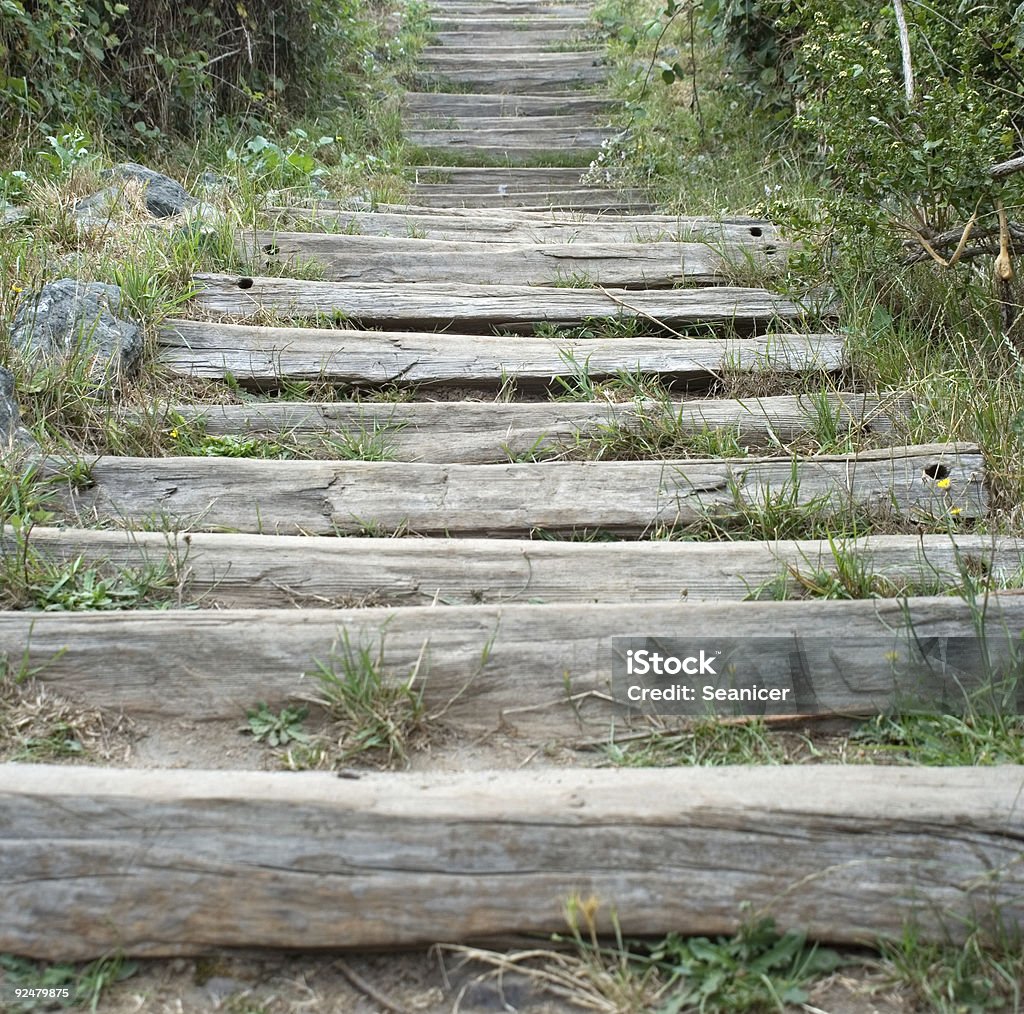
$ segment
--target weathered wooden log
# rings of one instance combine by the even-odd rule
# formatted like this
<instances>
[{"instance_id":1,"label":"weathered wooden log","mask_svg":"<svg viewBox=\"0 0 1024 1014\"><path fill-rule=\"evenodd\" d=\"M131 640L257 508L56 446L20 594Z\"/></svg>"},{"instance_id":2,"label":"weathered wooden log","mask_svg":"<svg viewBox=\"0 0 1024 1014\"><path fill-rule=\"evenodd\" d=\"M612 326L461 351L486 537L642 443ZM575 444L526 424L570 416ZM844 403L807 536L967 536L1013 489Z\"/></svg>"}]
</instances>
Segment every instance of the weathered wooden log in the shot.
<instances>
[{"instance_id":1,"label":"weathered wooden log","mask_svg":"<svg viewBox=\"0 0 1024 1014\"><path fill-rule=\"evenodd\" d=\"M531 93L542 94L595 85L608 79L607 67L592 64L591 54L582 54L586 59L577 61L569 74L564 68L539 61L519 67L497 68L485 62L478 66L462 66L456 61L446 64L436 61L422 66L417 75L419 81L426 86L458 86L462 89L468 87L478 91L500 93ZM559 57L573 57L581 54L550 54Z\"/></svg>"},{"instance_id":2,"label":"weathered wooden log","mask_svg":"<svg viewBox=\"0 0 1024 1014\"><path fill-rule=\"evenodd\" d=\"M707 219L686 219L661 216L602 217L551 211L542 216L517 209L500 209L494 214L482 210L472 212L449 209L442 213L434 209L418 208L416 212L356 211L319 206L314 208L273 207L266 210L266 219L273 228L286 229L299 225L306 230L347 232L352 234L393 236L399 238L478 241L493 243L566 243L581 242L614 243L674 241L732 245L743 244L764 249L768 254L783 244L775 228L768 223L718 222Z\"/></svg>"},{"instance_id":3,"label":"weathered wooden log","mask_svg":"<svg viewBox=\"0 0 1024 1014\"><path fill-rule=\"evenodd\" d=\"M570 135L575 131L592 131L599 128L606 129L593 114L571 114L524 116L479 115L456 117L439 112L425 116L421 114L416 125L422 129L453 129L478 132L485 137L490 134L489 143L497 143L505 133L512 140L517 140L523 136L533 138L547 136L535 132L555 128L559 129ZM405 136L409 139L408 130Z\"/></svg>"},{"instance_id":4,"label":"weathered wooden log","mask_svg":"<svg viewBox=\"0 0 1024 1014\"><path fill-rule=\"evenodd\" d=\"M489 93L449 93L433 92L406 92L402 98L403 111L410 114L466 117L475 116L520 116L602 114L619 107L620 103L606 97L583 95L577 92L551 93L541 95Z\"/></svg>"},{"instance_id":5,"label":"weathered wooden log","mask_svg":"<svg viewBox=\"0 0 1024 1014\"><path fill-rule=\"evenodd\" d=\"M451 465L350 461L100 457L90 466L90 486L68 489L58 502L69 517L142 526L158 522L185 530L262 532L282 534L361 534L370 531L509 536L538 529L564 533L589 528L636 536L662 527L741 517L771 504L786 503L793 509L811 506L823 513L858 507L894 513L905 518L944 518L954 509L963 520L987 514L983 458L974 446L950 444L887 448L850 456L652 461L579 461L492 465Z\"/></svg>"},{"instance_id":6,"label":"weathered wooden log","mask_svg":"<svg viewBox=\"0 0 1024 1014\"><path fill-rule=\"evenodd\" d=\"M511 118L506 126L491 128L477 128L470 126L454 128L436 127L421 128L407 127L404 132L405 141L421 147L454 150L513 151L519 150L540 153L558 151L567 148L597 149L610 134L609 128L577 123L570 125L544 125L520 124L518 118Z\"/></svg>"},{"instance_id":7,"label":"weathered wooden log","mask_svg":"<svg viewBox=\"0 0 1024 1014\"><path fill-rule=\"evenodd\" d=\"M736 340L647 338L559 340L523 337L508 339L483 336L287 328L267 328L192 321L170 321L160 334L160 362L165 368L184 376L223 378L229 373L241 384L263 388L279 385L282 379L317 380L353 385L464 385L493 388L511 379L524 389L551 386L554 377L577 377L581 372L593 380L607 379L624 372L656 376L669 387L704 386L727 370L745 373L787 373L840 370L844 363L844 339L837 335L774 335Z\"/></svg>"},{"instance_id":8,"label":"weathered wooden log","mask_svg":"<svg viewBox=\"0 0 1024 1014\"><path fill-rule=\"evenodd\" d=\"M353 448L363 443L383 452L389 460L477 464L498 463L535 456L586 456L593 442L612 434L669 429L679 440L721 429L747 446L766 449L811 438L825 409L841 429L850 428L862 438L892 443L905 431L910 402L870 395L836 394L822 400L799 395L737 400L697 399L679 402L516 402L300 403L294 402L254 403L242 405L173 405L164 410L171 418L202 425L205 433L286 438L290 442L328 448L320 457L329 457L331 442ZM617 452L601 447L600 456L606 461Z\"/></svg>"},{"instance_id":9,"label":"weathered wooden log","mask_svg":"<svg viewBox=\"0 0 1024 1014\"><path fill-rule=\"evenodd\" d=\"M407 946L525 932L565 932L564 908L570 897L595 898L597 932L639 935L735 933L747 905L817 939L854 945L899 938L910 923L920 941L961 940L974 925L1010 933L1024 921L1020 843L1023 832L1019 768L792 767L382 774L340 780L329 773L125 770L12 765L0 771L0 823L6 830L0 882L0 949L48 961L87 960L114 952L149 957L207 953L212 947L305 949Z\"/></svg>"},{"instance_id":10,"label":"weathered wooden log","mask_svg":"<svg viewBox=\"0 0 1024 1014\"><path fill-rule=\"evenodd\" d=\"M82 613L0 612L0 653L33 670L41 684L83 706L120 711L138 719L186 722L239 719L259 700L277 709L289 701L316 696L318 663L343 675L346 650L380 658L379 673L387 686L405 681L416 666L426 715L443 716L445 726L467 733L503 728L530 743L551 740L567 744L650 727L650 720L612 697L613 636L671 637L709 650L724 639L757 639L761 671L785 665L785 673L767 676L773 685L791 689L784 702L762 705L766 713L873 715L930 695L931 708L963 709L969 688L963 684L984 677L983 669L943 672L938 666L927 681L901 664L915 648L946 638L953 646L975 644L982 628L992 667L1004 670L1024 631L1024 597L1012 594L987 596L981 622L978 603L951 597L840 601L432 606L355 608L162 610Z\"/></svg>"},{"instance_id":11,"label":"weathered wooden log","mask_svg":"<svg viewBox=\"0 0 1024 1014\"><path fill-rule=\"evenodd\" d=\"M534 191L514 194L459 192L445 188L436 193L416 186L411 195L420 206L442 209L476 208L497 210L514 209L541 211L558 210L570 212L578 210L598 211L618 215L652 210L655 206L643 200L642 196L632 191L623 192L601 188L579 188L571 190ZM502 150L509 156L510 163L532 158L537 154L533 148ZM488 149L485 154L498 154L500 149Z\"/></svg>"},{"instance_id":12,"label":"weathered wooden log","mask_svg":"<svg viewBox=\"0 0 1024 1014\"><path fill-rule=\"evenodd\" d=\"M431 44L444 47L448 51L469 50L475 52L492 49L541 51L558 49L570 45L585 45L587 38L587 25L560 28L540 27L523 28L494 26L490 28L463 30L445 30L432 33ZM595 42L591 39L586 48L594 48Z\"/></svg>"},{"instance_id":13,"label":"weathered wooden log","mask_svg":"<svg viewBox=\"0 0 1024 1014\"><path fill-rule=\"evenodd\" d=\"M142 570L148 565L181 577L184 601L229 608L380 604L395 606L597 602L610 603L737 601L784 594L796 598L807 591L800 579L811 581L836 572L839 565L854 560L881 586L919 590L961 586L965 574L986 574L996 586L1017 580L1024 565L1024 540L989 536L876 536L858 540L701 543L670 541L601 543L470 539L388 539L198 533L191 534L84 529L49 529L36 527L27 536L32 551L51 561L83 559L90 565ZM24 545L13 536L0 534L0 555L20 553Z\"/></svg>"},{"instance_id":14,"label":"weathered wooden log","mask_svg":"<svg viewBox=\"0 0 1024 1014\"><path fill-rule=\"evenodd\" d=\"M239 245L258 268L314 262L323 265L326 280L383 283L433 282L442 277L450 283L533 286L598 285L629 288L670 288L684 282L696 286L728 284L740 270L756 265L761 271L784 267L785 257L776 247L772 255L746 245L715 249L705 244L652 243L648 244L545 244L523 245L433 241L325 233L262 233L240 232Z\"/></svg>"},{"instance_id":15,"label":"weathered wooden log","mask_svg":"<svg viewBox=\"0 0 1024 1014\"><path fill-rule=\"evenodd\" d=\"M197 289L193 304L206 314L250 317L268 311L287 318L319 315L337 316L362 324L404 328L458 328L479 332L499 328L533 331L538 321L569 325L591 318L651 318L670 327L724 324L747 330L776 321L799 321L806 313L800 305L763 289L722 287L697 290L639 291L608 289L562 289L555 291L508 285L411 284L322 282L273 277L203 274L195 276Z\"/></svg>"},{"instance_id":16,"label":"weathered wooden log","mask_svg":"<svg viewBox=\"0 0 1024 1014\"><path fill-rule=\"evenodd\" d=\"M580 186L580 172L579 168L539 167L456 167L423 165L412 168L413 182L419 184L444 184L454 186L505 186L509 188L556 189L574 188Z\"/></svg>"}]
</instances>

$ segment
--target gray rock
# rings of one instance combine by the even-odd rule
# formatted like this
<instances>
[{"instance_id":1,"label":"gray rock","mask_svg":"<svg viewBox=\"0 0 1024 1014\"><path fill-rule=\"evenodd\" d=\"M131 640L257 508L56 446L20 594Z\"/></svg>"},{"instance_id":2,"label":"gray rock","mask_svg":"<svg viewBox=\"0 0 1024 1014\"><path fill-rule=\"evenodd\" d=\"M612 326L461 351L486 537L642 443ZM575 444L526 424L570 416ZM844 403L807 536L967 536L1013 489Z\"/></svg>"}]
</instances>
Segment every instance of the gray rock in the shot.
<instances>
[{"instance_id":1,"label":"gray rock","mask_svg":"<svg viewBox=\"0 0 1024 1014\"><path fill-rule=\"evenodd\" d=\"M83 354L90 359L89 372L91 377L102 384L115 382L118 378L134 371L140 360L143 344L141 332L137 325L118 316L121 304L121 291L117 286L66 278L44 285L39 293L23 298L15 315L11 330L11 345L37 366L65 361L76 354Z\"/></svg>"},{"instance_id":2,"label":"gray rock","mask_svg":"<svg viewBox=\"0 0 1024 1014\"><path fill-rule=\"evenodd\" d=\"M145 199L148 210L156 217L168 217L179 214L187 208L196 203L196 199L177 182L169 177L136 163L121 163L103 172L104 177L118 177L137 181L145 186Z\"/></svg>"},{"instance_id":3,"label":"gray rock","mask_svg":"<svg viewBox=\"0 0 1024 1014\"><path fill-rule=\"evenodd\" d=\"M173 179L135 163L123 163L104 171L101 175L108 179L132 180L141 184L147 209L154 217L163 218L177 215L196 204L197 200ZM123 191L123 184L115 182L99 191L78 201L75 207L76 218L83 224L99 224L109 220L112 209L117 205Z\"/></svg>"},{"instance_id":4,"label":"gray rock","mask_svg":"<svg viewBox=\"0 0 1024 1014\"><path fill-rule=\"evenodd\" d=\"M21 426L20 413L15 393L15 383L14 376L7 368L0 367L0 455L17 447L28 447L34 445L34 440L26 429Z\"/></svg>"},{"instance_id":5,"label":"gray rock","mask_svg":"<svg viewBox=\"0 0 1024 1014\"><path fill-rule=\"evenodd\" d=\"M17 223L29 217L26 209L20 208L0 200L0 223L5 225Z\"/></svg>"}]
</instances>

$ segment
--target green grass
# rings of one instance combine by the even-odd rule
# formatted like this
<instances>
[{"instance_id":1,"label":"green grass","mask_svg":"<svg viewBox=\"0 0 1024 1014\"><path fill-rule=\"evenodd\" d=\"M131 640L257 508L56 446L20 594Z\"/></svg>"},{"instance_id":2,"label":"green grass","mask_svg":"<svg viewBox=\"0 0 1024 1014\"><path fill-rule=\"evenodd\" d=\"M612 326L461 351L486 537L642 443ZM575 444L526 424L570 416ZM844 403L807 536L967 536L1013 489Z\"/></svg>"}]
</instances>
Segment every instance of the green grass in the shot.
<instances>
[{"instance_id":1,"label":"green grass","mask_svg":"<svg viewBox=\"0 0 1024 1014\"><path fill-rule=\"evenodd\" d=\"M68 990L66 999L56 1001L55 1007L81 1008L94 1012L99 1010L105 993L110 987L131 977L138 971L138 965L119 956L107 957L82 965L63 963L47 964L4 954L0 958L0 981L9 995L17 987ZM19 1000L11 998L5 1010L14 1012L54 1009L50 1004L33 999Z\"/></svg>"},{"instance_id":2,"label":"green grass","mask_svg":"<svg viewBox=\"0 0 1024 1014\"><path fill-rule=\"evenodd\" d=\"M400 676L390 671L385 662L385 637L381 635L376 649L364 644L353 643L347 631L343 632L326 660L314 660L314 669L307 675L317 684L314 699L331 721L331 735L336 741L334 752L340 764L357 758L377 762L385 766L407 763L412 744L425 735L427 717L423 701L423 688L426 645L409 672Z\"/></svg>"}]
</instances>

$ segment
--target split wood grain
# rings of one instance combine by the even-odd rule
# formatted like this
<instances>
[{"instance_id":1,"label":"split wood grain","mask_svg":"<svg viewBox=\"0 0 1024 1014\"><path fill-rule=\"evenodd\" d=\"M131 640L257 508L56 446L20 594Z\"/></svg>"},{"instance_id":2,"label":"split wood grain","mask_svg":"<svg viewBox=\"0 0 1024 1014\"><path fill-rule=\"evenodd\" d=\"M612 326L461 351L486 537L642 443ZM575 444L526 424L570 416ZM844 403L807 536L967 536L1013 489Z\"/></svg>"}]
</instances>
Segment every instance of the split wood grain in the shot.
<instances>
[{"instance_id":1,"label":"split wood grain","mask_svg":"<svg viewBox=\"0 0 1024 1014\"><path fill-rule=\"evenodd\" d=\"M454 128L431 127L427 128L407 127L403 133L408 143L422 147L444 149L448 151L483 151L520 150L543 154L561 148L597 149L610 134L609 128L597 127L589 124L557 125L522 125L515 119L503 127L477 129L471 126Z\"/></svg>"},{"instance_id":2,"label":"split wood grain","mask_svg":"<svg viewBox=\"0 0 1024 1014\"><path fill-rule=\"evenodd\" d=\"M108 770L86 767L11 765L0 770L0 823L6 829L0 889L0 949L46 961L88 960L115 952L145 958L207 954L211 948L376 948L462 941L517 933L566 933L564 909L569 897L596 898L596 932L639 936L732 934L740 928L745 905L813 938L844 944L872 944L880 937L899 940L908 920L921 941L962 940L973 925L1005 933L1023 923L1021 768L804 767L367 774L342 780L329 773Z\"/></svg>"},{"instance_id":3,"label":"split wood grain","mask_svg":"<svg viewBox=\"0 0 1024 1014\"><path fill-rule=\"evenodd\" d=\"M543 188L561 188L578 186L580 179L580 170L576 168L554 167L454 167L434 165L421 165L412 168L413 181L417 183L444 183L452 185L476 185L539 186Z\"/></svg>"},{"instance_id":4,"label":"split wood grain","mask_svg":"<svg viewBox=\"0 0 1024 1014\"><path fill-rule=\"evenodd\" d=\"M1024 539L988 536L875 536L857 540L702 543L669 541L601 543L473 539L389 539L197 533L35 528L28 535L31 551L52 562L83 559L88 566L135 570L155 568L182 581L185 601L223 608L276 608L384 604L394 606L555 603L613 603L742 601L783 592L796 598L806 589L799 579L816 580L836 572L839 564L853 559L882 584L914 590L961 586L965 575L987 574L995 585L1016 583L1024 566ZM12 535L0 536L0 554L17 554L23 548Z\"/></svg>"},{"instance_id":5,"label":"split wood grain","mask_svg":"<svg viewBox=\"0 0 1024 1014\"><path fill-rule=\"evenodd\" d=\"M507 131L513 139L521 131L531 132L549 128L559 128L569 132L582 129L591 130L602 126L594 115L578 114L555 114L528 116L479 115L456 117L449 113L418 114L416 125L421 128L470 130L483 133L492 132L496 134Z\"/></svg>"},{"instance_id":6,"label":"split wood grain","mask_svg":"<svg viewBox=\"0 0 1024 1014\"><path fill-rule=\"evenodd\" d=\"M533 191L517 194L430 192L416 186L410 196L421 206L440 209L511 209L546 212L552 210L571 212L578 210L607 212L616 215L651 211L655 206L639 199L635 193L599 188L581 188L572 190ZM488 149L489 153L507 155L510 163L532 158L537 154L532 148Z\"/></svg>"},{"instance_id":7,"label":"split wood grain","mask_svg":"<svg viewBox=\"0 0 1024 1014\"><path fill-rule=\"evenodd\" d=\"M602 114L619 107L620 103L606 97L586 95L577 92L553 93L543 95L451 92L405 92L401 100L403 112L420 115L479 116L517 116Z\"/></svg>"},{"instance_id":8,"label":"split wood grain","mask_svg":"<svg viewBox=\"0 0 1024 1014\"><path fill-rule=\"evenodd\" d=\"M483 49L521 49L534 51L559 48L566 43L578 43L586 40L586 25L567 28L504 28L496 27L456 31L439 31L431 34L431 43L452 50L467 49L478 52ZM594 48L592 42L587 48Z\"/></svg>"},{"instance_id":9,"label":"split wood grain","mask_svg":"<svg viewBox=\"0 0 1024 1014\"><path fill-rule=\"evenodd\" d=\"M555 291L513 285L411 284L321 282L275 277L202 274L194 276L198 287L192 304L204 313L245 318L269 311L284 317L340 314L352 322L389 327L462 328L482 332L497 327L526 329L530 334L538 321L569 325L591 318L653 318L669 326L728 324L737 328L755 328L773 321L799 321L806 313L799 304L763 289L722 286L699 290L639 291L608 289L562 289Z\"/></svg>"},{"instance_id":10,"label":"split wood grain","mask_svg":"<svg viewBox=\"0 0 1024 1014\"><path fill-rule=\"evenodd\" d=\"M608 75L608 68L582 63L568 75L558 68L544 65L510 67L506 70L498 70L486 64L478 68L461 66L457 63L442 65L436 63L431 67L425 67L418 72L418 80L423 85L441 88L448 86L469 87L477 91L500 93L538 93L561 92L569 88L582 88L598 84L606 80Z\"/></svg>"},{"instance_id":11,"label":"split wood grain","mask_svg":"<svg viewBox=\"0 0 1024 1014\"><path fill-rule=\"evenodd\" d=\"M305 208L270 207L265 214L269 226L285 230L299 225L310 231L333 231L364 235L382 235L395 237L525 244L548 243L627 243L673 241L740 245L769 252L780 247L782 242L775 229L767 223L719 223L715 221L643 216L612 218L551 211L542 216L516 209L499 209L500 214L468 214L457 209L444 212L421 208L414 212L361 211L325 207Z\"/></svg>"},{"instance_id":12,"label":"split wood grain","mask_svg":"<svg viewBox=\"0 0 1024 1014\"><path fill-rule=\"evenodd\" d=\"M963 520L985 516L987 509L983 460L976 447L950 444L879 449L848 457L700 459L668 461L560 461L490 465L300 460L98 457L90 468L91 486L68 489L56 501L70 518L134 526L171 524L183 530L260 532L278 534L362 534L368 531L508 536L539 530L568 533L589 528L636 536L663 527L692 525L711 518L723 521L775 502L813 508L822 515L855 507L893 513L904 518L945 518L954 507Z\"/></svg>"},{"instance_id":13,"label":"split wood grain","mask_svg":"<svg viewBox=\"0 0 1024 1014\"><path fill-rule=\"evenodd\" d=\"M545 244L523 245L391 238L325 233L279 233L274 232L239 233L239 243L244 255L253 259L259 268L316 263L324 267L324 278L331 281L404 282L433 282L442 277L449 283L546 286L574 283L633 288L670 288L685 281L691 285L724 285L755 263L761 270L783 269L786 256L776 248L772 254L745 245L716 249L706 244L653 243L649 244Z\"/></svg>"},{"instance_id":14,"label":"split wood grain","mask_svg":"<svg viewBox=\"0 0 1024 1014\"><path fill-rule=\"evenodd\" d=\"M647 338L559 340L527 337L501 338L485 336L297 328L276 328L193 321L169 321L159 336L161 366L179 375L223 379L229 372L240 384L262 388L277 386L283 379L316 380L355 386L455 385L494 388L512 379L525 390L549 387L555 377L576 376L582 364L592 380L609 379L624 371L657 377L669 387L704 386L725 372L762 373L836 372L845 362L844 339L837 335L776 335L739 339L692 339Z\"/></svg>"},{"instance_id":15,"label":"split wood grain","mask_svg":"<svg viewBox=\"0 0 1024 1014\"><path fill-rule=\"evenodd\" d=\"M681 439L723 430L745 446L766 449L806 441L814 435L822 410L827 411L840 431L848 430L862 441L895 443L906 430L911 402L859 394L832 394L824 400L800 396L718 400L553 403L545 402L497 403L480 402L332 403L286 402L237 405L172 405L148 416L153 423L169 430L181 419L211 435L235 435L244 438L281 438L322 450L319 457L330 457L331 441L353 448L367 444L385 454L387 460L482 464L564 455L580 457L595 453L593 441L615 434L656 431L666 426ZM600 449L603 460L616 457L614 450Z\"/></svg>"},{"instance_id":16,"label":"split wood grain","mask_svg":"<svg viewBox=\"0 0 1024 1014\"><path fill-rule=\"evenodd\" d=\"M979 627L977 604L945 596L894 600L573 604L523 604L354 608L155 610L80 613L0 612L0 652L35 670L38 682L77 705L121 712L139 720L187 723L241 718L259 700L276 710L291 701L316 697L318 662L341 671L346 649L381 658L381 676L389 686L405 681L416 666L426 714L443 727L463 735L502 728L528 742L569 744L652 727L649 718L615 701L612 679L613 636L671 637L706 645L714 637L759 639L758 670L774 685L790 687L788 702L765 705L766 714L810 713L872 715L901 706L925 692L954 711L982 670L963 672L953 663L956 643L976 643ZM1024 595L988 595L982 622L991 664L997 669L1010 663L1024 629ZM936 670L924 681L901 664L917 646L931 644L935 638L954 638L951 672ZM799 647L804 665L793 675L793 652Z\"/></svg>"}]
</instances>

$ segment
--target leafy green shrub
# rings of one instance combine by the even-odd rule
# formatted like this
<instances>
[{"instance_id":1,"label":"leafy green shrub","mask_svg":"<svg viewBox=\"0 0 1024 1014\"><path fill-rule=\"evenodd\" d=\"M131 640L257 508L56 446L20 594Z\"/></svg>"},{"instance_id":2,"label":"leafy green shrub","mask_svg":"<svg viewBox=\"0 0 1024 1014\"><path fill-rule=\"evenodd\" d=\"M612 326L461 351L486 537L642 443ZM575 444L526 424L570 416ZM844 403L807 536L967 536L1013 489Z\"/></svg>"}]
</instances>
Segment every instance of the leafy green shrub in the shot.
<instances>
[{"instance_id":1,"label":"leafy green shrub","mask_svg":"<svg viewBox=\"0 0 1024 1014\"><path fill-rule=\"evenodd\" d=\"M376 43L376 31L366 13L368 0L217 0L208 4L170 4L157 0L134 0L129 4L105 0L0 0L0 110L9 131L37 125L56 135L59 123L87 121L150 142L163 133L187 133L227 113L253 113L262 116L278 108L300 109L330 101L355 100Z\"/></svg>"}]
</instances>

